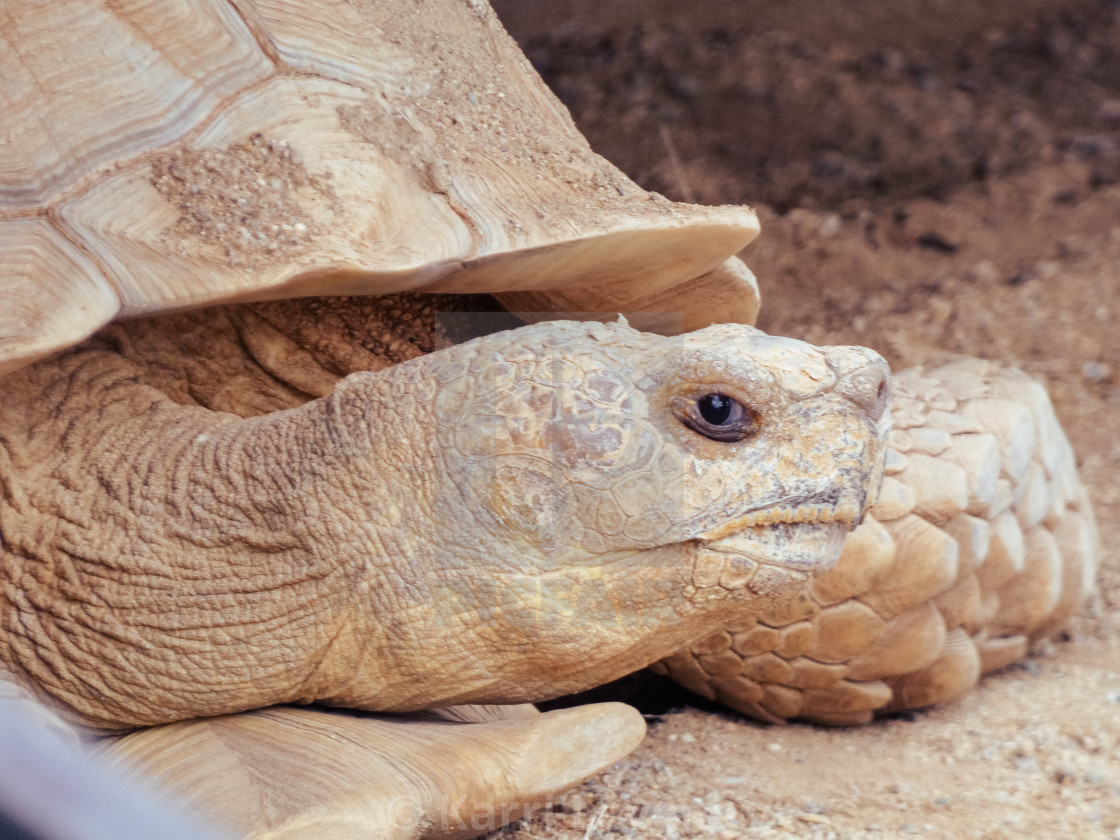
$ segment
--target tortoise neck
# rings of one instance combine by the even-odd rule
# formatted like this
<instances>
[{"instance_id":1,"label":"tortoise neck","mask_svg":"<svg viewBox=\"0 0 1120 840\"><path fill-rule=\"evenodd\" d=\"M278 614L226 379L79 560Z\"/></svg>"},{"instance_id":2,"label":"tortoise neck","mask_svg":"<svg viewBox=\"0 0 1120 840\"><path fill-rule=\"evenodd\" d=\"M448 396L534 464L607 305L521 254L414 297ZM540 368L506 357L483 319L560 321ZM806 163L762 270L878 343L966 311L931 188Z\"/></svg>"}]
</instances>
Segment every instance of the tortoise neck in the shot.
<instances>
[{"instance_id":1,"label":"tortoise neck","mask_svg":"<svg viewBox=\"0 0 1120 840\"><path fill-rule=\"evenodd\" d=\"M182 405L195 405L248 417L294 407L330 393L341 378L358 371L377 371L425 355L436 347L458 342L477 333L517 325L511 318L487 312L497 304L486 296L398 294L379 297L306 298L232 305L121 322L108 327L96 341L133 362L143 380ZM494 325L476 323L481 318L497 321Z\"/></svg>"},{"instance_id":2,"label":"tortoise neck","mask_svg":"<svg viewBox=\"0 0 1120 840\"><path fill-rule=\"evenodd\" d=\"M100 729L120 729L314 698L319 675L354 601L355 582L366 571L363 557L331 550L344 540L336 531L347 523L324 502L322 484L338 480L331 472L333 439L321 400L287 412L246 419L176 403L140 381L134 365L102 349L82 349L6 377L8 393L0 420L0 554L1 668L20 676L78 723Z\"/></svg>"}]
</instances>

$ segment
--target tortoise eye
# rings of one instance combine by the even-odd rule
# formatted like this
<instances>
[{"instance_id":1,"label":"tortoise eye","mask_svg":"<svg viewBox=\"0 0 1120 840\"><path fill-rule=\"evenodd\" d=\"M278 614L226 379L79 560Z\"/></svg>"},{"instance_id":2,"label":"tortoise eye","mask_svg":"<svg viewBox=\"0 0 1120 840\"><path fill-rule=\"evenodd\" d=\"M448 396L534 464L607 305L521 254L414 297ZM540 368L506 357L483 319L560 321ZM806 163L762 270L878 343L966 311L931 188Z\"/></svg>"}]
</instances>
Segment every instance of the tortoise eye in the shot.
<instances>
[{"instance_id":1,"label":"tortoise eye","mask_svg":"<svg viewBox=\"0 0 1120 840\"><path fill-rule=\"evenodd\" d=\"M744 439L758 430L760 419L758 413L730 396L720 393L708 393L684 405L681 420L688 428L710 439L722 442L736 442Z\"/></svg>"},{"instance_id":2,"label":"tortoise eye","mask_svg":"<svg viewBox=\"0 0 1120 840\"><path fill-rule=\"evenodd\" d=\"M726 425L732 418L733 410L737 407L741 407L735 401L725 395L716 393L706 395L698 400L697 404L702 418L708 423L714 426Z\"/></svg>"}]
</instances>

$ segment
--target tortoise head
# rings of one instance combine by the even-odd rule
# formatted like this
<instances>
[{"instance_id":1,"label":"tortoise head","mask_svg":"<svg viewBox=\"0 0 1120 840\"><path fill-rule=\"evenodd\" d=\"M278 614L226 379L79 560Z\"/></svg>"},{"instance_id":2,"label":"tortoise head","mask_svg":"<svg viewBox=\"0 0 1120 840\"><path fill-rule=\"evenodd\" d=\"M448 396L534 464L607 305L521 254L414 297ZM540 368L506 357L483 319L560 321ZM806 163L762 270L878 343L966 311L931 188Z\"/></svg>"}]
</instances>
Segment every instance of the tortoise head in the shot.
<instances>
[{"instance_id":1,"label":"tortoise head","mask_svg":"<svg viewBox=\"0 0 1120 840\"><path fill-rule=\"evenodd\" d=\"M561 693L620 675L713 626L800 595L811 573L825 570L838 559L846 532L859 522L878 479L888 422L889 371L877 353L854 347L818 348L739 325L719 325L675 338L642 333L621 324L554 322L489 336L382 372L352 376L334 392L340 419L368 413L372 377L379 377L377 404L398 413L389 436L378 422L379 446L392 448L408 437L412 453L425 452L434 466L423 473L377 469L389 483L368 518L392 525L390 543L409 547L392 561L395 579L407 582L400 607L430 635L478 636L477 650L498 651L502 663L525 659L518 685L531 687L519 700ZM355 465L365 459L363 445L355 445ZM495 699L472 693L454 700ZM402 462L383 452L378 463ZM601 673L604 658L616 672Z\"/></svg>"}]
</instances>

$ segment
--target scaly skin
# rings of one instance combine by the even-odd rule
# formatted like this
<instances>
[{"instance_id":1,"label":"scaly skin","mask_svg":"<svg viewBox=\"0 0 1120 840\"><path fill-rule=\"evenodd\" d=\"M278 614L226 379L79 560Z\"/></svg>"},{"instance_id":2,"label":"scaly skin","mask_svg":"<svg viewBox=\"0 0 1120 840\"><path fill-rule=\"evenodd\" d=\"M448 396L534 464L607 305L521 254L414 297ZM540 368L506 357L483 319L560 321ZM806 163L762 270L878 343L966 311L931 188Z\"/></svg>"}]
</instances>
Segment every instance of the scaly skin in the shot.
<instances>
[{"instance_id":1,"label":"scaly skin","mask_svg":"<svg viewBox=\"0 0 1120 840\"><path fill-rule=\"evenodd\" d=\"M6 377L0 432L0 548L3 571L0 658L10 675L82 725L123 729L298 700L393 711L469 702L530 702L596 685L665 656L734 616L795 597L810 572L833 562L880 474L888 394L886 365L875 353L858 348L817 348L741 326L717 326L675 339L640 333L624 325L557 322L496 334L378 371L352 374L326 396L296 408L245 418L175 402L142 380L141 369L99 341ZM738 443L709 440L681 422L709 392L729 395L759 415L758 428Z\"/></svg>"},{"instance_id":2,"label":"scaly skin","mask_svg":"<svg viewBox=\"0 0 1120 840\"><path fill-rule=\"evenodd\" d=\"M1075 458L1043 387L1022 372L975 359L961 359L941 367L911 369L896 374L884 483L863 524L847 539L839 563L813 581L798 609L751 616L745 624L730 626L653 666L703 694L770 723L796 717L832 724L864 723L875 714L941 703L970 690L981 676L1025 656L1029 646L1060 631L1092 592L1099 549L1092 507L1078 478Z\"/></svg>"}]
</instances>

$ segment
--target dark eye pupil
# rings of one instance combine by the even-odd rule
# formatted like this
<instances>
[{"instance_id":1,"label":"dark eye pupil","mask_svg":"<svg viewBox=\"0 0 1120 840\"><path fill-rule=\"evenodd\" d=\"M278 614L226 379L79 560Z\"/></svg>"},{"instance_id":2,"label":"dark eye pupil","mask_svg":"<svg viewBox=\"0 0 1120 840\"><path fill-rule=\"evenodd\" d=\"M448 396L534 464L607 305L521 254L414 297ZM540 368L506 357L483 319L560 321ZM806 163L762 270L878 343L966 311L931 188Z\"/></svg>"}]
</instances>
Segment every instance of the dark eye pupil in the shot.
<instances>
[{"instance_id":1,"label":"dark eye pupil","mask_svg":"<svg viewBox=\"0 0 1120 840\"><path fill-rule=\"evenodd\" d=\"M731 416L733 401L728 397L722 394L709 394L698 400L698 405L701 415L706 422L717 426L725 424Z\"/></svg>"}]
</instances>

